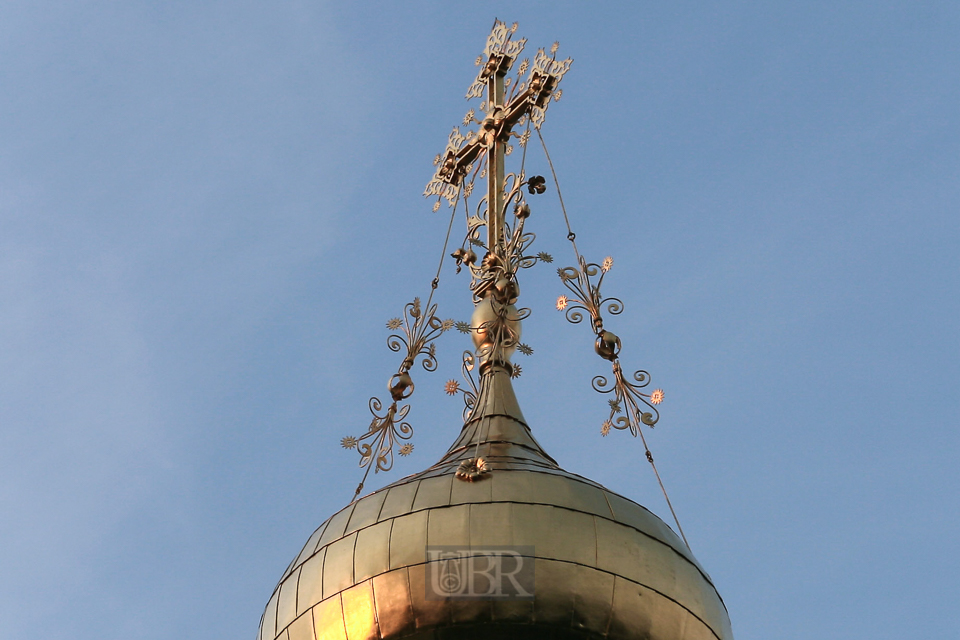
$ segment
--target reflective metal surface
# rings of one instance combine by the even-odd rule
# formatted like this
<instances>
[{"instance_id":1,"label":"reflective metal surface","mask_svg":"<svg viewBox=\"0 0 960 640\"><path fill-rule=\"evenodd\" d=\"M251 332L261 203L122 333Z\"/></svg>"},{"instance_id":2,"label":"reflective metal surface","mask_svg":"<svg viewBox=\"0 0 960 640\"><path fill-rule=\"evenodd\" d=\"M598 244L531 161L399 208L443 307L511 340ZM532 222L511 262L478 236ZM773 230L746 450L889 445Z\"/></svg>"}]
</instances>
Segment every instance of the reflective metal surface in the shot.
<instances>
[{"instance_id":1,"label":"reflective metal surface","mask_svg":"<svg viewBox=\"0 0 960 640\"><path fill-rule=\"evenodd\" d=\"M432 638L507 637L697 639L732 639L727 612L711 581L676 534L648 510L588 480L562 470L536 443L520 413L507 370L500 368L483 377L482 402L450 450L435 466L362 498L331 517L313 536L283 577L263 616L260 640ZM534 600L431 600L426 597L425 549L429 545L531 545L534 549L536 579ZM454 475L461 462L480 454L492 468L489 477L479 482L458 481Z\"/></svg>"}]
</instances>

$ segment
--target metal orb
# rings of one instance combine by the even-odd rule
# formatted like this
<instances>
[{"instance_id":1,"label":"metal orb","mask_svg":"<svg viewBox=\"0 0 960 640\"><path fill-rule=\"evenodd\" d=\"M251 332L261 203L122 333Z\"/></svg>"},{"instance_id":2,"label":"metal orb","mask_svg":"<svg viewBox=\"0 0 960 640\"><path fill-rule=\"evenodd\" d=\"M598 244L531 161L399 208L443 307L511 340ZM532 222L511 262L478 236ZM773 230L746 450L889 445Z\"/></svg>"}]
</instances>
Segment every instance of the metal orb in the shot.
<instances>
[{"instance_id":1,"label":"metal orb","mask_svg":"<svg viewBox=\"0 0 960 640\"><path fill-rule=\"evenodd\" d=\"M520 339L522 332L518 309L513 304L505 305L496 301L489 295L476 306L471 319L471 326L475 328L472 334L474 344L480 354L494 354L496 358L508 360L516 350L516 346Z\"/></svg>"}]
</instances>

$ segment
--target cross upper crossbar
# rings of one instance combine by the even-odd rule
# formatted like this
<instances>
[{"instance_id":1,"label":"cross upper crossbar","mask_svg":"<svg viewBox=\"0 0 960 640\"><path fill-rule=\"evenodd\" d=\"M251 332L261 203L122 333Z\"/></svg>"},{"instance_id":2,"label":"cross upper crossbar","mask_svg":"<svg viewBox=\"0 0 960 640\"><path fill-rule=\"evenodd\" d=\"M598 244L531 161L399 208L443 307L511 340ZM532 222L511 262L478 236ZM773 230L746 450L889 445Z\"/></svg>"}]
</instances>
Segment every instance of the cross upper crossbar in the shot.
<instances>
[{"instance_id":1,"label":"cross upper crossbar","mask_svg":"<svg viewBox=\"0 0 960 640\"><path fill-rule=\"evenodd\" d=\"M532 64L526 59L520 63L516 78L506 78L525 45L526 39L512 40L517 24L510 27L498 20L494 25L483 53L476 61L481 70L467 92L467 99L487 96L480 109L486 112L481 121L475 120L473 109L468 113L463 123L478 122L478 129L463 135L458 127L452 131L445 153L436 158L437 169L423 195L445 198L453 205L464 188L465 178L477 161L485 161L485 175L487 184L485 225L487 229L487 249L492 253L504 259L505 156L511 151L508 144L514 127L526 117L537 130L542 125L550 98L559 99L557 86L572 63L572 59L556 60L557 42L550 49L549 54L542 48L537 51ZM472 183L463 192L467 197L472 190ZM439 198L434 210L439 207Z\"/></svg>"},{"instance_id":2,"label":"cross upper crossbar","mask_svg":"<svg viewBox=\"0 0 960 640\"><path fill-rule=\"evenodd\" d=\"M506 143L513 128L523 116L529 114L532 108L543 108L548 102L560 80L558 76L534 72L531 76L529 84L521 93L513 97L507 105L494 105L489 116L481 122L480 130L474 140L462 147L459 151L449 150L443 159L437 172L437 177L447 184L459 186L469 167L480 155L483 151L491 149L498 143ZM495 67L494 75L501 83L507 71L499 72L499 67ZM491 62L495 61L492 55Z\"/></svg>"}]
</instances>

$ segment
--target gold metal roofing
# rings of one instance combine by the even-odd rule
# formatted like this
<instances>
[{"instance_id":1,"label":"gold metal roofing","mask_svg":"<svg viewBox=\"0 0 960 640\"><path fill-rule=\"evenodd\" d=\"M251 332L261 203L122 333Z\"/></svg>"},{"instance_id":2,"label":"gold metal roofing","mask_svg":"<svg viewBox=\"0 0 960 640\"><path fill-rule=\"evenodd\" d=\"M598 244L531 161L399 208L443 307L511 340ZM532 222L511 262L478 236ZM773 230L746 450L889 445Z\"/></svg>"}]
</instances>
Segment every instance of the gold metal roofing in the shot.
<instances>
[{"instance_id":1,"label":"gold metal roofing","mask_svg":"<svg viewBox=\"0 0 960 640\"><path fill-rule=\"evenodd\" d=\"M261 623L259 640L372 640L400 638L540 637L681 640L733 638L727 612L713 584L681 540L669 527L645 508L586 479L563 470L537 444L521 414L507 371L501 368L486 375L476 411L448 453L434 466L364 497L335 514L315 531L283 576L269 601ZM536 593L533 600L427 600L425 548L429 545L529 545L535 548ZM491 472L479 482L461 481L454 476L462 461L473 458L478 447Z\"/></svg>"}]
</instances>

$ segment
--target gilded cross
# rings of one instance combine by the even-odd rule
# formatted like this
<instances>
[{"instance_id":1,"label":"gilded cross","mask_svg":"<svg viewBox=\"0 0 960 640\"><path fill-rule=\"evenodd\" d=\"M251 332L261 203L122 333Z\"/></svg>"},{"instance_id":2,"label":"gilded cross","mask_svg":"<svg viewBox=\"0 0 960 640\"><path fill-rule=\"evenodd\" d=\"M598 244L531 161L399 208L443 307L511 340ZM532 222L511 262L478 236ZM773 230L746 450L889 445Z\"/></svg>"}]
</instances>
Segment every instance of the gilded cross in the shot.
<instances>
[{"instance_id":1,"label":"gilded cross","mask_svg":"<svg viewBox=\"0 0 960 640\"><path fill-rule=\"evenodd\" d=\"M549 54L540 48L531 66L529 60L522 60L515 78L506 78L526 43L526 39L512 40L518 24L509 27L498 19L494 25L483 53L477 60L480 71L467 93L467 99L486 97L480 108L484 116L482 120L475 119L472 108L464 120L465 125L476 122L479 130L462 135L458 127L453 130L445 153L437 158L438 169L423 195L442 197L453 203L463 187L465 178L477 162L484 162L487 182L487 249L501 260L507 259L504 233L505 211L505 155L509 153L509 143L514 127L529 117L534 127L540 129L550 100L559 98L558 84L572 63L571 59L556 61L557 44L553 45Z\"/></svg>"}]
</instances>

